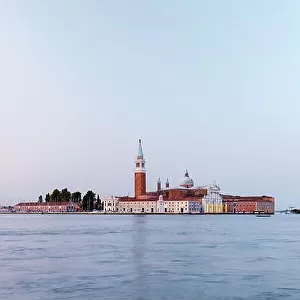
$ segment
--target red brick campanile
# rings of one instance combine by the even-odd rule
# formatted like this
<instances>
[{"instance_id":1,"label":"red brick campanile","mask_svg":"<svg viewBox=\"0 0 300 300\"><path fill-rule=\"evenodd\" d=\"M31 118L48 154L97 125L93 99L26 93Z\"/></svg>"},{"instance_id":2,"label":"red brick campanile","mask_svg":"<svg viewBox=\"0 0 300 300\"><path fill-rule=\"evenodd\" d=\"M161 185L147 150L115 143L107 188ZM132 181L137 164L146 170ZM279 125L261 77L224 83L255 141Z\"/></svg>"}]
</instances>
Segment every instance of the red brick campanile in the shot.
<instances>
[{"instance_id":1,"label":"red brick campanile","mask_svg":"<svg viewBox=\"0 0 300 300\"><path fill-rule=\"evenodd\" d=\"M138 152L135 163L135 196L136 198L142 195L145 195L146 193L146 175L145 162L142 149L141 140L139 140L139 147Z\"/></svg>"}]
</instances>

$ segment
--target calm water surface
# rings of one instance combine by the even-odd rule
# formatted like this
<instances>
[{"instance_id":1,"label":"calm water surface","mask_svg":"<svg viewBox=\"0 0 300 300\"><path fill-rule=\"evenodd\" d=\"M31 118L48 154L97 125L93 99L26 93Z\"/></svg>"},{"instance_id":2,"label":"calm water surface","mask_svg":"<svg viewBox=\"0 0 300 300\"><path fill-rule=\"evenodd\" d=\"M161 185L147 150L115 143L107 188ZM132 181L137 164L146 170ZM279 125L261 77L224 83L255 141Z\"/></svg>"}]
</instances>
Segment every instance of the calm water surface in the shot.
<instances>
[{"instance_id":1,"label":"calm water surface","mask_svg":"<svg viewBox=\"0 0 300 300\"><path fill-rule=\"evenodd\" d=\"M254 216L156 216L40 215L0 215L0 299L40 299L44 300L73 299L132 299L136 300L191 299L300 299L300 215L276 215L269 218L258 218Z\"/></svg>"}]
</instances>

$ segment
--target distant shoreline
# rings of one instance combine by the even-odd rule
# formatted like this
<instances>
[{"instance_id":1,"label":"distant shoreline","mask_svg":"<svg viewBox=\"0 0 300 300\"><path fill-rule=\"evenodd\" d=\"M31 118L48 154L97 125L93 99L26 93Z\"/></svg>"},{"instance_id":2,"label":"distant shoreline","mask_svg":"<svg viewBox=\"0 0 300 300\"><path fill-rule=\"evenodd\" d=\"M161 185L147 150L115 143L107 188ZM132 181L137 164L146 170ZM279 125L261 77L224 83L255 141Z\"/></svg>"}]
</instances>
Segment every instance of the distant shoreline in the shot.
<instances>
[{"instance_id":1,"label":"distant shoreline","mask_svg":"<svg viewBox=\"0 0 300 300\"><path fill-rule=\"evenodd\" d=\"M0 212L0 215L136 215L140 216L145 215L194 215L202 216L211 215L227 215L231 216L234 215L238 216L249 215L259 215L256 213L122 213L112 212L108 213L100 212L53 212L49 213L25 212ZM273 215L276 213L264 213L269 215Z\"/></svg>"}]
</instances>

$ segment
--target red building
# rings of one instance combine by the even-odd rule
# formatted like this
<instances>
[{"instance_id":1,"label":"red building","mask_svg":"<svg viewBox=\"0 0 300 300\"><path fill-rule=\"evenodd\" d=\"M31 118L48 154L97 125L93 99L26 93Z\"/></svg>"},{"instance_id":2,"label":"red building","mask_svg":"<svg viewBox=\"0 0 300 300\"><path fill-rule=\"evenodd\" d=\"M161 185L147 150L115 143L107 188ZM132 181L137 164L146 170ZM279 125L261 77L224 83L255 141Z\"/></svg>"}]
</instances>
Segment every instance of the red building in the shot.
<instances>
[{"instance_id":1,"label":"red building","mask_svg":"<svg viewBox=\"0 0 300 300\"><path fill-rule=\"evenodd\" d=\"M273 197L267 196L240 196L226 195L222 195L223 199L223 204L227 204L227 212L230 213L249 213L262 212L267 213L274 214L275 206L275 200Z\"/></svg>"},{"instance_id":2,"label":"red building","mask_svg":"<svg viewBox=\"0 0 300 300\"><path fill-rule=\"evenodd\" d=\"M59 213L76 212L81 211L80 205L76 203L66 202L41 202L43 203L35 202L27 202L23 203L19 203L14 206L14 211L18 213Z\"/></svg>"}]
</instances>

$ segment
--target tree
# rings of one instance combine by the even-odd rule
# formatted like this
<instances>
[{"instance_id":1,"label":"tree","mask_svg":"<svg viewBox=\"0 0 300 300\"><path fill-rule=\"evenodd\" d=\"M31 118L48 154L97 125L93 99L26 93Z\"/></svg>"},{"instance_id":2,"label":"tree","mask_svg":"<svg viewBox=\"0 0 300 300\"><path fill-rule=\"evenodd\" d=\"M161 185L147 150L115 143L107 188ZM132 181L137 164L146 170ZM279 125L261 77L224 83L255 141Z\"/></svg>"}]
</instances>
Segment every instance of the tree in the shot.
<instances>
[{"instance_id":1,"label":"tree","mask_svg":"<svg viewBox=\"0 0 300 300\"><path fill-rule=\"evenodd\" d=\"M61 193L58 189L54 189L50 197L52 202L60 202L61 200Z\"/></svg>"},{"instance_id":2,"label":"tree","mask_svg":"<svg viewBox=\"0 0 300 300\"><path fill-rule=\"evenodd\" d=\"M86 195L84 195L82 201L82 209L83 211L87 211L88 205L88 200Z\"/></svg>"},{"instance_id":3,"label":"tree","mask_svg":"<svg viewBox=\"0 0 300 300\"><path fill-rule=\"evenodd\" d=\"M101 210L101 200L98 194L96 201L95 200L95 205L94 206L96 210Z\"/></svg>"},{"instance_id":4,"label":"tree","mask_svg":"<svg viewBox=\"0 0 300 300\"><path fill-rule=\"evenodd\" d=\"M85 211L93 211L94 208L95 194L93 191L88 191L84 196L82 202L82 209Z\"/></svg>"},{"instance_id":5,"label":"tree","mask_svg":"<svg viewBox=\"0 0 300 300\"><path fill-rule=\"evenodd\" d=\"M81 201L81 193L79 192L75 192L73 193L72 193L71 197L71 201L74 203L80 203Z\"/></svg>"},{"instance_id":6,"label":"tree","mask_svg":"<svg viewBox=\"0 0 300 300\"><path fill-rule=\"evenodd\" d=\"M51 198L50 199L50 195L51 194L47 193L45 198L45 202L50 202Z\"/></svg>"},{"instance_id":7,"label":"tree","mask_svg":"<svg viewBox=\"0 0 300 300\"><path fill-rule=\"evenodd\" d=\"M71 198L71 194L68 190L67 188L66 188L62 190L61 193L61 202L69 202Z\"/></svg>"},{"instance_id":8,"label":"tree","mask_svg":"<svg viewBox=\"0 0 300 300\"><path fill-rule=\"evenodd\" d=\"M41 194L38 199L38 203L42 203L43 202L43 198Z\"/></svg>"}]
</instances>

